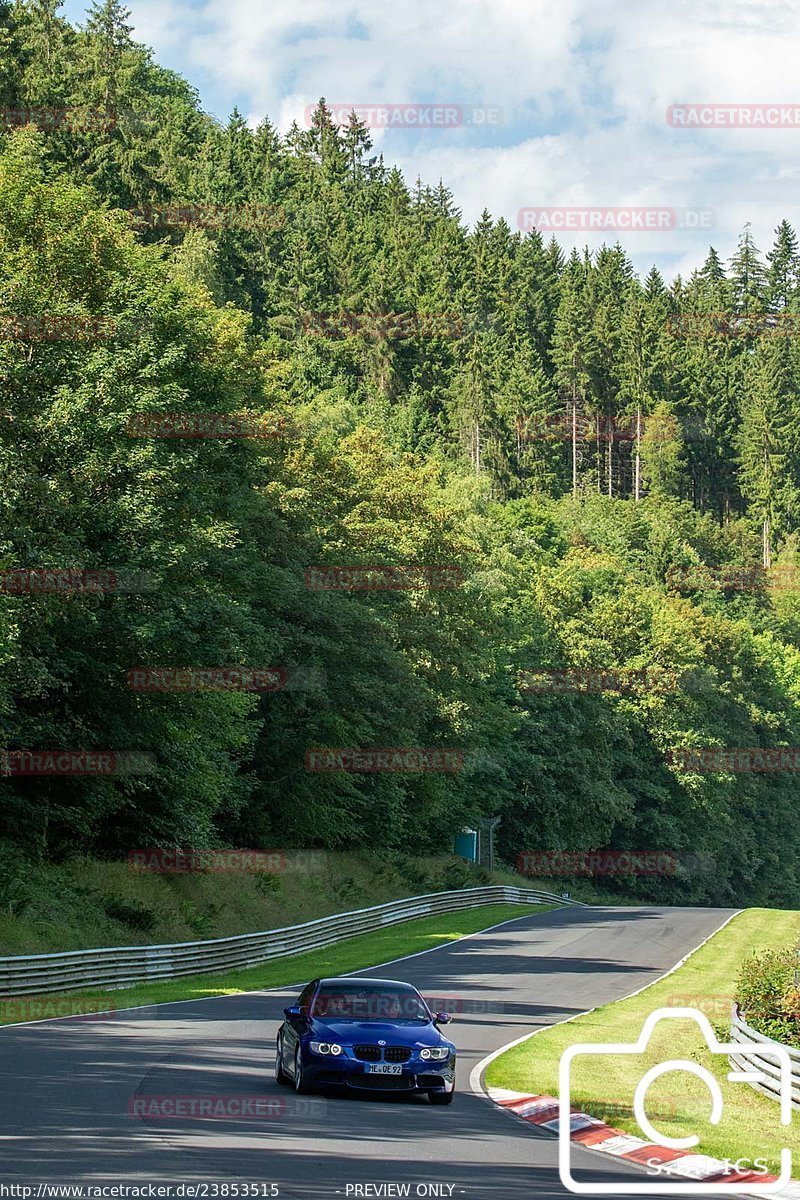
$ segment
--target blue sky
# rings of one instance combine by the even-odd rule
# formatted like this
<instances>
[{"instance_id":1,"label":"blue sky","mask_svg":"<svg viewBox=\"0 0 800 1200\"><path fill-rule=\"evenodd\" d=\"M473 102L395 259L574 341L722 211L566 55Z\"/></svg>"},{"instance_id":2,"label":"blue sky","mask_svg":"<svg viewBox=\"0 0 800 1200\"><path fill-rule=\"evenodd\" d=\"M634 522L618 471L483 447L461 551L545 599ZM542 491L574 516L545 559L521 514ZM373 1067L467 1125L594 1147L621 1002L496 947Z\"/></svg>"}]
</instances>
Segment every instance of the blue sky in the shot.
<instances>
[{"instance_id":1,"label":"blue sky","mask_svg":"<svg viewBox=\"0 0 800 1200\"><path fill-rule=\"evenodd\" d=\"M408 181L446 182L469 224L486 208L515 227L522 208L547 209L638 210L641 229L604 234L607 241L620 240L641 272L655 262L669 278L701 264L711 242L727 260L746 221L750 221L757 244L765 252L782 217L800 226L797 199L800 176L800 85L796 70L800 0L402 0L129 0L136 37L152 47L159 62L183 74L198 90L205 109L224 120L235 104L253 124L266 114L281 130L305 121L305 110L322 95L335 104L435 106L460 110L468 119L446 128L373 128L375 150L400 167ZM667 123L667 108L674 104L797 105L798 121L779 128L677 128ZM563 246L600 244L604 235L576 227L557 234ZM83 20L84 4L68 0L63 11L73 22ZM651 215L649 228L641 211L678 210L669 222Z\"/></svg>"}]
</instances>

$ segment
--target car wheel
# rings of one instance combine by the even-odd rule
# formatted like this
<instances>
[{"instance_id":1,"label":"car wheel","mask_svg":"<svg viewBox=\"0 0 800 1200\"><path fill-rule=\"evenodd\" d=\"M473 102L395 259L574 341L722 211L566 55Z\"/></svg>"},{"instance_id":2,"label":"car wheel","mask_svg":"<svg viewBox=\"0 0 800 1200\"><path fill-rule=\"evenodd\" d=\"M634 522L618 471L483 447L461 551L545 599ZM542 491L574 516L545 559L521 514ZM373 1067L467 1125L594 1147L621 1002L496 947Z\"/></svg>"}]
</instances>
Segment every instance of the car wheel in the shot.
<instances>
[{"instance_id":1,"label":"car wheel","mask_svg":"<svg viewBox=\"0 0 800 1200\"><path fill-rule=\"evenodd\" d=\"M450 1092L435 1093L431 1091L429 1094L429 1102L433 1105L448 1105L452 1103L455 1095L455 1086Z\"/></svg>"},{"instance_id":2,"label":"car wheel","mask_svg":"<svg viewBox=\"0 0 800 1200\"><path fill-rule=\"evenodd\" d=\"M279 1034L276 1043L275 1080L276 1084L285 1084L289 1081L285 1071L284 1071L282 1059L283 1045L283 1039Z\"/></svg>"},{"instance_id":3,"label":"car wheel","mask_svg":"<svg viewBox=\"0 0 800 1200\"><path fill-rule=\"evenodd\" d=\"M294 1081L295 1091L299 1094L306 1094L309 1090L305 1083L303 1067L302 1052L299 1044L295 1047L294 1066Z\"/></svg>"}]
</instances>

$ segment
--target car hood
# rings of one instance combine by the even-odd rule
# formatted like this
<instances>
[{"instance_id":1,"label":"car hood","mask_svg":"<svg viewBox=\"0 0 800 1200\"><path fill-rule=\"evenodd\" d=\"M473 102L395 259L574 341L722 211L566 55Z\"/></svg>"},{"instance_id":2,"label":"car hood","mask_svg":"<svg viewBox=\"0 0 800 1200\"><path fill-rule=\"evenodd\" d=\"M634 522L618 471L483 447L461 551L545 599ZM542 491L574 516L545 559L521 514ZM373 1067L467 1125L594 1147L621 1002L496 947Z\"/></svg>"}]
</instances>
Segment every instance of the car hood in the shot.
<instances>
[{"instance_id":1,"label":"car hood","mask_svg":"<svg viewBox=\"0 0 800 1200\"><path fill-rule=\"evenodd\" d=\"M391 1022L367 1022L324 1020L317 1018L312 1018L310 1031L315 1039L333 1041L343 1045L366 1044L376 1044L383 1039L387 1045L398 1045L416 1048L437 1046L446 1041L433 1024L395 1024Z\"/></svg>"}]
</instances>

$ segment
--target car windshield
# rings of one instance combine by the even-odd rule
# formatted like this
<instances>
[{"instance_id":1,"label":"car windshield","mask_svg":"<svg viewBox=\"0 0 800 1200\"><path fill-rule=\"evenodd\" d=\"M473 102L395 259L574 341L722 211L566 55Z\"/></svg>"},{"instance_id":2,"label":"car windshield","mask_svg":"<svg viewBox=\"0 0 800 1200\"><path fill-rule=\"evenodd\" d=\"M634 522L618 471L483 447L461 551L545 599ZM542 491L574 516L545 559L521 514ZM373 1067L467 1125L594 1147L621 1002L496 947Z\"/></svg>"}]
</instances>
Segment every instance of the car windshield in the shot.
<instances>
[{"instance_id":1,"label":"car windshield","mask_svg":"<svg viewBox=\"0 0 800 1200\"><path fill-rule=\"evenodd\" d=\"M429 1022L431 1014L422 998L414 989L376 985L338 983L321 987L313 1003L311 1015L320 1018L360 1021L365 1020L418 1021Z\"/></svg>"}]
</instances>

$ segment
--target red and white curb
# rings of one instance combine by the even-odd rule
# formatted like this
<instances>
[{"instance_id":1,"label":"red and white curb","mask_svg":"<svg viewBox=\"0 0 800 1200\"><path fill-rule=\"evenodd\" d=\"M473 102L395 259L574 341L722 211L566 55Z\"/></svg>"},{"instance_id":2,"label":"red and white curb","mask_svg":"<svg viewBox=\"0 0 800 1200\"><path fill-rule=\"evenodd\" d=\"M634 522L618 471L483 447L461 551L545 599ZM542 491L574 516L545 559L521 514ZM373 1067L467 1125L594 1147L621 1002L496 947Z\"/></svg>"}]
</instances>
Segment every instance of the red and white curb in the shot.
<instances>
[{"instance_id":1,"label":"red and white curb","mask_svg":"<svg viewBox=\"0 0 800 1200\"><path fill-rule=\"evenodd\" d=\"M697 1182L733 1185L747 1194L747 1184L766 1184L777 1181L777 1177L750 1172L727 1171L725 1163L708 1156L667 1149L616 1129L596 1118L572 1108L570 1112L570 1141L591 1150L643 1165L657 1161L658 1165L669 1163L669 1175ZM486 1091L494 1103L530 1124L559 1135L559 1101L554 1097L526 1094L490 1086ZM773 1194L788 1200L800 1200L800 1183L794 1183Z\"/></svg>"}]
</instances>

